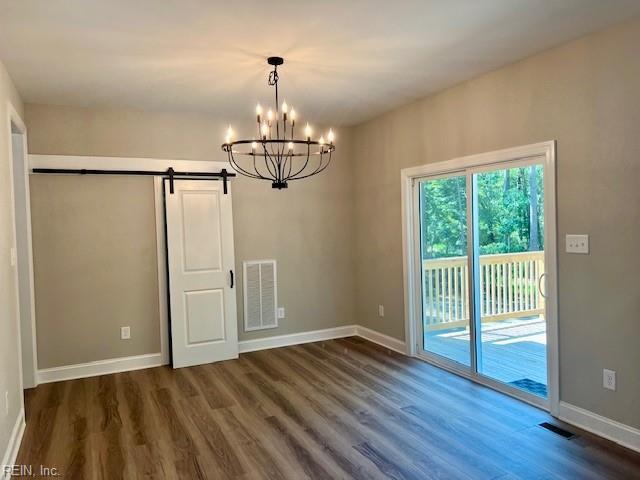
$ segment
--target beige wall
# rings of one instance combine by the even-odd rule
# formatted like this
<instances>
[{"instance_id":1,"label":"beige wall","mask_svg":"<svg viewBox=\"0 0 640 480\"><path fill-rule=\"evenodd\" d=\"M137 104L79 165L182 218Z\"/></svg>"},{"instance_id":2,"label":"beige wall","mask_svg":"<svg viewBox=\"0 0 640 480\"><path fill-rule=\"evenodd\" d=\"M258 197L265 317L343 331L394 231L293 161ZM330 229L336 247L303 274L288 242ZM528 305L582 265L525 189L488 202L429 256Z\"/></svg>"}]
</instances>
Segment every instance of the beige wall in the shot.
<instances>
[{"instance_id":1,"label":"beige wall","mask_svg":"<svg viewBox=\"0 0 640 480\"><path fill-rule=\"evenodd\" d=\"M288 190L274 191L269 183L241 178L232 180L237 281L239 334L241 340L333 327L354 323L353 212L352 169L347 131L338 131L338 153L329 169L321 175L302 182L292 182ZM30 153L48 154L116 156L225 161L220 148L225 124L212 117L194 114L152 113L126 110L110 110L31 105L26 105ZM79 298L76 294L82 285L69 286L48 281L37 271L36 276L36 303L39 312L46 307L47 297L67 305L52 313L37 316L38 330L51 332L52 349L39 344L40 368L133 354L122 346L118 336L122 318L134 318L137 312L154 313L142 307L157 303L157 293L149 289L139 296L138 301L121 307L116 318L102 318L110 340L94 351L81 345L86 338L94 342L98 332L72 333L78 342L69 342L55 329L70 322L65 315L66 308L73 308L76 321L90 312L93 299L112 297L114 290L100 291L95 284ZM72 178L73 195L68 195L59 179L32 177L34 230L41 233L34 247L37 264L50 261L56 268L48 272L48 279L68 277L62 264L50 259L49 241L64 243L67 236L90 235L94 239L97 232L86 230L97 225L88 218L81 222L66 221L64 226L55 227L48 218L49 211L76 195L99 206L107 206L122 201L123 187L121 178L111 179L116 188L109 188L103 177L90 182ZM286 318L281 320L279 328L247 333L243 332L242 287L242 261L274 257L278 262L278 304L286 308ZM88 250L81 250L75 265L95 265ZM158 352L155 342L144 342L134 354ZM154 218L143 210L129 213L143 223ZM102 282L117 282L126 272L115 270ZM144 223L146 247L151 248L152 225ZM105 238L116 239L115 234L106 234ZM148 260L155 269L154 256ZM140 264L129 271L132 275Z\"/></svg>"},{"instance_id":2,"label":"beige wall","mask_svg":"<svg viewBox=\"0 0 640 480\"><path fill-rule=\"evenodd\" d=\"M124 356L131 356L160 351L159 307L158 294L154 194L153 179L146 177L112 177L48 175L31 176L31 197L35 292L37 297L36 307L38 364L40 369ZM123 342L120 338L120 326L131 326L131 339Z\"/></svg>"},{"instance_id":3,"label":"beige wall","mask_svg":"<svg viewBox=\"0 0 640 480\"><path fill-rule=\"evenodd\" d=\"M22 395L20 378L19 337L15 281L15 270L10 264L10 250L14 244L13 239L14 226L13 219L13 209L11 197L12 179L10 175L11 151L11 140L7 106L9 101L16 108L19 115L23 116L23 105L3 64L0 61L0 461L6 449L22 404ZM8 392L9 404L9 415L5 415L5 392Z\"/></svg>"},{"instance_id":4,"label":"beige wall","mask_svg":"<svg viewBox=\"0 0 640 480\"><path fill-rule=\"evenodd\" d=\"M355 162L356 214L357 316L359 323L400 339L404 338L400 176L401 168L450 159L455 157L548 140L557 139L557 183L559 276L560 376L562 400L635 427L640 427L640 376L637 369L640 364L640 299L638 239L640 232L640 100L640 19L618 27L597 33L498 70L396 110L353 129L353 147ZM590 256L564 254L564 235L568 233L590 234ZM613 392L602 389L602 368L617 370L618 390ZM385 304L385 318L377 317L377 304Z\"/></svg>"}]
</instances>

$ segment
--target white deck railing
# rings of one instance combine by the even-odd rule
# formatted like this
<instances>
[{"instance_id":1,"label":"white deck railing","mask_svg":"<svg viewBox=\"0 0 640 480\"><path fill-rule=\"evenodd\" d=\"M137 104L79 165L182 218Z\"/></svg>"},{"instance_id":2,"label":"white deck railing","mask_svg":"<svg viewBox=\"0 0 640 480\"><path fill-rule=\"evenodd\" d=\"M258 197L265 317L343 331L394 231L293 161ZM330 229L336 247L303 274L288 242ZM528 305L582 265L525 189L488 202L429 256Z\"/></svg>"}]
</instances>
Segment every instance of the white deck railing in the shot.
<instances>
[{"instance_id":1,"label":"white deck railing","mask_svg":"<svg viewBox=\"0 0 640 480\"><path fill-rule=\"evenodd\" d=\"M480 256L480 301L481 317L483 322L490 322L512 317L542 314L544 310L544 299L539 289L539 280L544 272L544 251L485 255ZM468 273L467 256L423 261L423 314L425 328L429 330L469 325L468 287Z\"/></svg>"}]
</instances>

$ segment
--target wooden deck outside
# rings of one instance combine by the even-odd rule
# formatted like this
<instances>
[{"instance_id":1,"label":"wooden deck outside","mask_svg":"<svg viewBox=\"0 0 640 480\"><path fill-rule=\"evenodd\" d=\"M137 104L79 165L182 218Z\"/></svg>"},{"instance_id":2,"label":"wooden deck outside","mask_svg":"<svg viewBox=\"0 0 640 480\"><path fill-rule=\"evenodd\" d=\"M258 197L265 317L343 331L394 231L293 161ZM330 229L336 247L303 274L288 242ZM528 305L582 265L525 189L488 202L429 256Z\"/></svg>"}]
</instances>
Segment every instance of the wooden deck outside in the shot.
<instances>
[{"instance_id":1,"label":"wooden deck outside","mask_svg":"<svg viewBox=\"0 0 640 480\"><path fill-rule=\"evenodd\" d=\"M546 385L547 381L546 352L546 324L542 316L530 318L514 318L482 325L482 373L495 379L508 383L520 380L527 379ZM467 365L469 364L470 340L469 329L462 327L425 331L425 346L427 351L435 353Z\"/></svg>"},{"instance_id":2,"label":"wooden deck outside","mask_svg":"<svg viewBox=\"0 0 640 480\"><path fill-rule=\"evenodd\" d=\"M540 286L545 272L543 251L481 255L478 274L479 313L482 319L482 359L477 369L485 375L539 395L546 396L547 373L546 360L546 326L544 320L545 303L543 293ZM469 279L467 256L423 260L422 293L425 340L425 349L466 365L470 365L469 304Z\"/></svg>"}]
</instances>

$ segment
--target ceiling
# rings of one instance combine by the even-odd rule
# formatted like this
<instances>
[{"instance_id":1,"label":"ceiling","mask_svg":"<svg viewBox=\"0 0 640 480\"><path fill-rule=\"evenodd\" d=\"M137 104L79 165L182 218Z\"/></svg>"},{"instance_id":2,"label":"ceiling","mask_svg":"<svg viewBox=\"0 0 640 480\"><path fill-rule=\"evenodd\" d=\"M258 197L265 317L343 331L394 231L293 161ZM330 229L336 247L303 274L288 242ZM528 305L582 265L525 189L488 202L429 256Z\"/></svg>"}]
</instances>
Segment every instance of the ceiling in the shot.
<instances>
[{"instance_id":1,"label":"ceiling","mask_svg":"<svg viewBox=\"0 0 640 480\"><path fill-rule=\"evenodd\" d=\"M304 122L308 119L327 125L352 125L417 98L640 13L640 0L383 0L277 1L149 0L0 0L0 58L10 73L25 102L64 105L126 107L142 109L203 112L236 121L252 118L255 102L266 104L273 98L265 82L269 69L264 60L269 55L283 55L287 63L279 69L281 97L296 108Z\"/></svg>"}]
</instances>

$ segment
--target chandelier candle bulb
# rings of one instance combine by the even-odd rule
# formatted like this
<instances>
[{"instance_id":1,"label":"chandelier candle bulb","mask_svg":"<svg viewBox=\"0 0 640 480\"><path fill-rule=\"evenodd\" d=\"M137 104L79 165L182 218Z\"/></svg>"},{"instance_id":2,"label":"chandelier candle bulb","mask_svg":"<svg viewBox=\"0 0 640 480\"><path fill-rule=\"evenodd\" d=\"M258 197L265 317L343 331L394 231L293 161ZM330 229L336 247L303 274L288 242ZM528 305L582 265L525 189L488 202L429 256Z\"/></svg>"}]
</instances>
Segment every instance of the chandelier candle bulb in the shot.
<instances>
[{"instance_id":1,"label":"chandelier candle bulb","mask_svg":"<svg viewBox=\"0 0 640 480\"><path fill-rule=\"evenodd\" d=\"M233 138L233 130L231 126L229 126L226 135L226 143L229 144L232 142Z\"/></svg>"},{"instance_id":2,"label":"chandelier candle bulb","mask_svg":"<svg viewBox=\"0 0 640 480\"><path fill-rule=\"evenodd\" d=\"M269 57L267 61L273 68L268 77L268 85L275 90L275 103L265 111L259 102L255 108L258 132L257 137L246 139L234 139L234 132L230 125L227 131L222 149L227 154L230 165L239 174L255 179L271 181L273 189L287 189L290 181L304 179L323 172L330 165L332 154L336 148L333 143L335 137L332 129L316 141L312 139L313 130L307 122L302 136L297 138L295 125L297 118L296 111L285 102L280 103L278 95L278 67L284 64L284 59L280 57Z\"/></svg>"}]
</instances>

